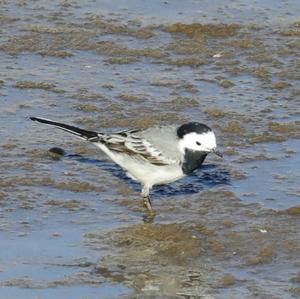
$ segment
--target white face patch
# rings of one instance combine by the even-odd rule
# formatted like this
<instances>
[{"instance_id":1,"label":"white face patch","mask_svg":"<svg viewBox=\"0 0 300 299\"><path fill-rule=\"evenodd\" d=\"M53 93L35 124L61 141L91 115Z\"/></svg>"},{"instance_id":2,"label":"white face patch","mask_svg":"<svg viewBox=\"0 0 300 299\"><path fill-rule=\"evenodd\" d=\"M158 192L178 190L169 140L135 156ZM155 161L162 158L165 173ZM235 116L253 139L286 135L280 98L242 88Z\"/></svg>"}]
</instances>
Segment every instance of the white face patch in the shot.
<instances>
[{"instance_id":1,"label":"white face patch","mask_svg":"<svg viewBox=\"0 0 300 299\"><path fill-rule=\"evenodd\" d=\"M184 153L185 149L189 149L195 151L200 151L209 152L214 149L216 148L216 139L215 135L213 131L210 131L205 133L199 134L194 132L186 134L179 142L179 148L182 153Z\"/></svg>"}]
</instances>

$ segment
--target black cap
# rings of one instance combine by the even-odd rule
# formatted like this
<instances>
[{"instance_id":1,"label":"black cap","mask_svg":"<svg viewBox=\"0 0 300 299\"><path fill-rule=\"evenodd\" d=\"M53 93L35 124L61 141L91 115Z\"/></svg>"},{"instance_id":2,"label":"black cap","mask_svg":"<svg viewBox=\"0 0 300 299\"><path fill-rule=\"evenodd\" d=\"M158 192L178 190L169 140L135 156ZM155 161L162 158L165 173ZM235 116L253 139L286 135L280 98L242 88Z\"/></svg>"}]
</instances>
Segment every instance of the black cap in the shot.
<instances>
[{"instance_id":1,"label":"black cap","mask_svg":"<svg viewBox=\"0 0 300 299\"><path fill-rule=\"evenodd\" d=\"M201 123L195 122L192 122L181 125L177 130L177 135L180 139L184 137L186 134L194 132L200 134L212 131L207 125Z\"/></svg>"}]
</instances>

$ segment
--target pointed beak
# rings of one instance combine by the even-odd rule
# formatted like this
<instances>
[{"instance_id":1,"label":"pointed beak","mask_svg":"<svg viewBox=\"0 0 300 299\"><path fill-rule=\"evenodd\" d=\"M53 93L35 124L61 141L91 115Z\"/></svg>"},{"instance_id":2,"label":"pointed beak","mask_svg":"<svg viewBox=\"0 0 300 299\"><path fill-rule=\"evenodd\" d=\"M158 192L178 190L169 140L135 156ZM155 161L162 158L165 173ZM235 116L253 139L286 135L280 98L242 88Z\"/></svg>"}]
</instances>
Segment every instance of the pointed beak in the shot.
<instances>
[{"instance_id":1,"label":"pointed beak","mask_svg":"<svg viewBox=\"0 0 300 299\"><path fill-rule=\"evenodd\" d=\"M223 157L222 153L215 148L211 150L211 152L222 158Z\"/></svg>"}]
</instances>

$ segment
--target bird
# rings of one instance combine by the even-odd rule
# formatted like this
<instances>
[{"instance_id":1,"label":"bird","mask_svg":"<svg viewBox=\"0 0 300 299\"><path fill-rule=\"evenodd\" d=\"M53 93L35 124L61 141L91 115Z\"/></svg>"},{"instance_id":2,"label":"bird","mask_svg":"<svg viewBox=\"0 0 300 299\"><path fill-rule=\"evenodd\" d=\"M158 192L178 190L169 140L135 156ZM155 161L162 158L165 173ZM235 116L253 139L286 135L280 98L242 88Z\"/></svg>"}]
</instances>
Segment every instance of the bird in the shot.
<instances>
[{"instance_id":1,"label":"bird","mask_svg":"<svg viewBox=\"0 0 300 299\"><path fill-rule=\"evenodd\" d=\"M144 129L132 129L114 132L115 133L102 133L83 129L67 124L39 117L30 117L31 121L36 121L45 124L52 125L90 142L99 148L114 162L126 171L127 176L136 181L141 182L141 195L145 206L150 213L155 213L155 209L152 206L150 198L150 191L153 186L171 183L193 173L196 169L200 167L209 153L222 157L221 153L217 148L215 132L208 126L202 123L196 122L190 122L179 125L159 125Z\"/></svg>"}]
</instances>

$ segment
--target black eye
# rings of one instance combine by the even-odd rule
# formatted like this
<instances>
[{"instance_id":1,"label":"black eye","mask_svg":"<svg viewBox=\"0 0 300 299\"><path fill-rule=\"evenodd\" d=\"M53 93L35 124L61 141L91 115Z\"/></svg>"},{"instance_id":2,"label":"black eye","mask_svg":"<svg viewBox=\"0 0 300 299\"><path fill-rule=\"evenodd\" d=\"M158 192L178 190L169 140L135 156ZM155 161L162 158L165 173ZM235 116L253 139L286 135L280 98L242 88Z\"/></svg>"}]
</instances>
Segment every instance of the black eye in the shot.
<instances>
[{"instance_id":1,"label":"black eye","mask_svg":"<svg viewBox=\"0 0 300 299\"><path fill-rule=\"evenodd\" d=\"M201 144L201 143L197 141L196 142L196 143L199 147Z\"/></svg>"}]
</instances>

